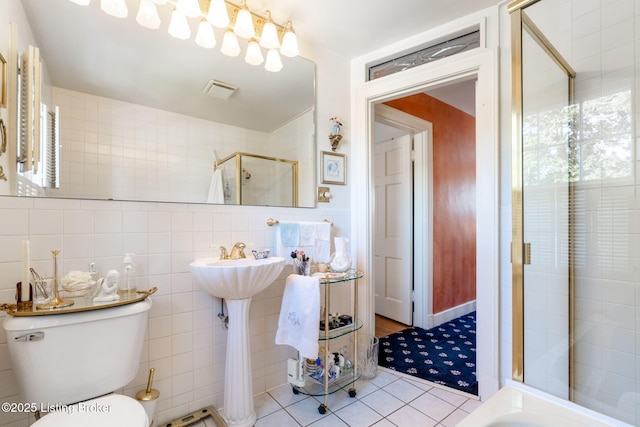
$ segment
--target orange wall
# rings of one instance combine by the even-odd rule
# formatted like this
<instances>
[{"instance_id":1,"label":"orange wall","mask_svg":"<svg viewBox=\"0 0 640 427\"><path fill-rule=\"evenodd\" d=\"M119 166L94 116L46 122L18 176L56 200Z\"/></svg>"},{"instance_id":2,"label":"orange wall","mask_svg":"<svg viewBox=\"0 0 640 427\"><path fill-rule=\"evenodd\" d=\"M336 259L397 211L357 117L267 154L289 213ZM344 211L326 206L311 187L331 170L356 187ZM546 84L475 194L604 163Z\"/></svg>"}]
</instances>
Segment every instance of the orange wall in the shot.
<instances>
[{"instance_id":1,"label":"orange wall","mask_svg":"<svg viewBox=\"0 0 640 427\"><path fill-rule=\"evenodd\" d=\"M392 107L433 123L433 299L433 313L436 314L476 298L476 230L475 172L476 168L475 149L475 118L423 93L385 103Z\"/></svg>"}]
</instances>

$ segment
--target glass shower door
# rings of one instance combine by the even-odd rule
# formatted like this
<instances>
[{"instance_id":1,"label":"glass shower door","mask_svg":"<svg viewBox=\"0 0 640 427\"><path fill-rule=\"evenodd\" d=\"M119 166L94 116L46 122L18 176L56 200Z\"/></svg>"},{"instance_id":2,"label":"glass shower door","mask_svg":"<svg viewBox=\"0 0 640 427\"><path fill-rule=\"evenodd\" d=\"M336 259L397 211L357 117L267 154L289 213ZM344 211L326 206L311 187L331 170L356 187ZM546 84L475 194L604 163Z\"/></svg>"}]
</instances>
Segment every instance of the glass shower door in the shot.
<instances>
[{"instance_id":1,"label":"glass shower door","mask_svg":"<svg viewBox=\"0 0 640 427\"><path fill-rule=\"evenodd\" d=\"M529 32L524 32L523 37L523 92L522 141L523 221L523 237L526 245L527 263L523 268L524 276L524 297L526 304L524 315L524 363L525 381L529 384L568 400L569 380L569 293L570 273L569 254L570 234L569 220L571 190L569 177L571 157L570 148L571 101L569 91L569 76Z\"/></svg>"},{"instance_id":2,"label":"glass shower door","mask_svg":"<svg viewBox=\"0 0 640 427\"><path fill-rule=\"evenodd\" d=\"M514 379L633 425L640 425L640 140L638 102L639 38L634 35L640 21L640 2L558 2L554 0L518 0L511 5L514 115L513 151L513 271ZM562 57L569 58L575 72Z\"/></svg>"},{"instance_id":3,"label":"glass shower door","mask_svg":"<svg viewBox=\"0 0 640 427\"><path fill-rule=\"evenodd\" d=\"M518 40L520 59L520 81L515 81L520 97L517 144L514 143L514 162L520 166L514 169L514 231L518 229L513 243L522 252L514 251L514 307L518 313L514 317L514 341L521 351L514 351L514 376L530 385L569 400L571 345L570 341L571 321L571 303L569 298L572 276L570 257L572 252L571 207L573 192L571 177L574 154L572 150L573 96L573 78L575 73L523 11L518 11L518 26L522 25Z\"/></svg>"}]
</instances>

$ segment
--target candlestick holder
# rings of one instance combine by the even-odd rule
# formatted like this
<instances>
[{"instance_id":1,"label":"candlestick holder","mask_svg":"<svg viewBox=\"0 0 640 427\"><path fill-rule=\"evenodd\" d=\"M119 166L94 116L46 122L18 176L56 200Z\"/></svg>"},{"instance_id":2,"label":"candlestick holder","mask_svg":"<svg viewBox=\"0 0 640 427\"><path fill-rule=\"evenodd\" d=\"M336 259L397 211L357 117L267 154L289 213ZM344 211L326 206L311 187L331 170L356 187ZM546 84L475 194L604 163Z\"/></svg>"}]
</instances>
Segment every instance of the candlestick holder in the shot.
<instances>
[{"instance_id":1,"label":"candlestick holder","mask_svg":"<svg viewBox=\"0 0 640 427\"><path fill-rule=\"evenodd\" d=\"M53 286L54 296L52 301L41 305L37 306L37 309L42 310L47 310L68 307L74 304L74 301L67 300L63 300L59 295L59 278L57 264L57 257L60 251L58 250L52 250L51 252L53 256Z\"/></svg>"}]
</instances>

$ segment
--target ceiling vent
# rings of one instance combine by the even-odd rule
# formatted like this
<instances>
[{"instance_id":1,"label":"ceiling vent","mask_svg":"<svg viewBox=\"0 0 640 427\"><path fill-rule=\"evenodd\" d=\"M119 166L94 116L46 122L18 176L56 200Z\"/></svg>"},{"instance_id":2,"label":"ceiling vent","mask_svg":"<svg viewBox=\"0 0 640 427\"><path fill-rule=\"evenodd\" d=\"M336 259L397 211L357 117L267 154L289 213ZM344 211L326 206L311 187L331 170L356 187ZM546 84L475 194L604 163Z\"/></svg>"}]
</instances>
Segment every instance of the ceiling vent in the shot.
<instances>
[{"instance_id":1,"label":"ceiling vent","mask_svg":"<svg viewBox=\"0 0 640 427\"><path fill-rule=\"evenodd\" d=\"M238 89L236 86L213 79L208 82L203 91L206 94L213 97L225 100L229 99L234 92Z\"/></svg>"},{"instance_id":2,"label":"ceiling vent","mask_svg":"<svg viewBox=\"0 0 640 427\"><path fill-rule=\"evenodd\" d=\"M393 59L369 66L368 71L368 80L372 80L409 69L479 47L480 45L480 30L474 30L458 36L451 36L444 41L438 42L426 47L402 55Z\"/></svg>"}]
</instances>

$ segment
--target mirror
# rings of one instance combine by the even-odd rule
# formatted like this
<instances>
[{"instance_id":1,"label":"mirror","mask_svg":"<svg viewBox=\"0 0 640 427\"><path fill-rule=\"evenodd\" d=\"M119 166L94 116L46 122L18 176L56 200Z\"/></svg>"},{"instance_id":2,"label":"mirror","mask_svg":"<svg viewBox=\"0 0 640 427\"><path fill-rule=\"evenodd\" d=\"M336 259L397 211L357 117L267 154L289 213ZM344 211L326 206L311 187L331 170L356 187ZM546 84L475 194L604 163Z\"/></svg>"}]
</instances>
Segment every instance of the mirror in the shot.
<instances>
[{"instance_id":1,"label":"mirror","mask_svg":"<svg viewBox=\"0 0 640 427\"><path fill-rule=\"evenodd\" d=\"M246 63L243 58L246 42L241 39L242 54L236 58L220 54L222 30L214 29L218 44L212 49L202 48L194 43L198 20L189 19L192 35L189 40L177 40L167 33L172 5L157 5L162 24L156 31L145 28L135 22L139 0L127 0L128 18L119 19L101 12L99 1L93 1L87 6L80 6L68 0L20 0L42 62L42 100L50 111L59 106L59 188L42 188L36 172L17 173L16 184L30 189L22 194L55 197L205 203L213 180L214 162L237 152L298 162L297 207L315 207L316 166L315 119L315 63L300 57L292 58L282 57L283 69L276 73ZM32 39L28 29L19 27L17 51L23 52ZM279 198L260 197L252 200L283 200Z\"/></svg>"}]
</instances>

